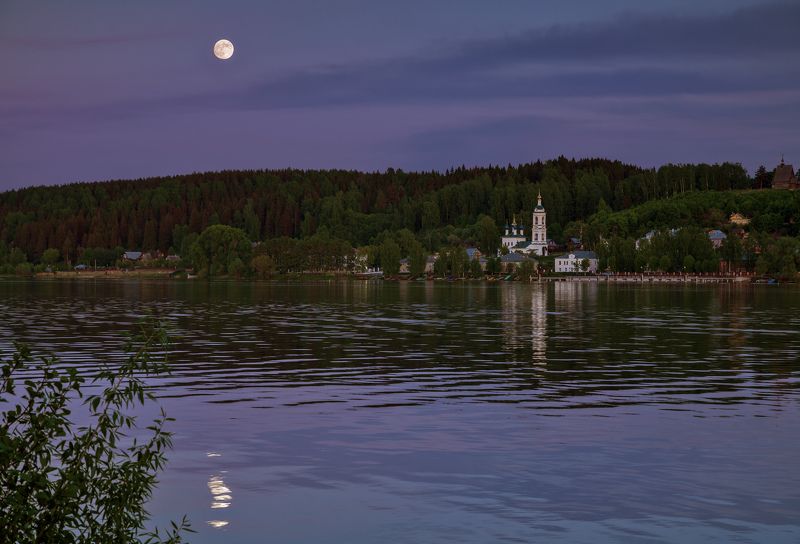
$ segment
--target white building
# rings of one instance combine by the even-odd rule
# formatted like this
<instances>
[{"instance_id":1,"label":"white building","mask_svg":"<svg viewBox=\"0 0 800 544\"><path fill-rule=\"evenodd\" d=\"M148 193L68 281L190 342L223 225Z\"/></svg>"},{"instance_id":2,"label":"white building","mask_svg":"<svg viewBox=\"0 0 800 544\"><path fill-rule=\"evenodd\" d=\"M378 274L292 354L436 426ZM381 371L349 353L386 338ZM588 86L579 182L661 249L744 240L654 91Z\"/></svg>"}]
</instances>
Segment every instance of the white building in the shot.
<instances>
[{"instance_id":1,"label":"white building","mask_svg":"<svg viewBox=\"0 0 800 544\"><path fill-rule=\"evenodd\" d=\"M523 226L516 223L516 218L514 217L510 226L506 223L504 234L501 239L501 246L507 248L509 252L513 252L513 248L519 244L525 242L526 240L524 233Z\"/></svg>"},{"instance_id":2,"label":"white building","mask_svg":"<svg viewBox=\"0 0 800 544\"><path fill-rule=\"evenodd\" d=\"M517 253L532 254L542 256L547 255L548 249L548 245L546 219L546 211L542 204L542 198L540 193L537 198L537 205L533 211L532 218L531 239L525 237L523 225L517 225L515 217L511 226L506 225L504 234L501 239L501 243L502 247L506 247L510 253Z\"/></svg>"},{"instance_id":3,"label":"white building","mask_svg":"<svg viewBox=\"0 0 800 544\"><path fill-rule=\"evenodd\" d=\"M555 272L560 273L588 272L592 273L596 273L598 269L598 260L596 254L591 251L573 251L566 255L555 259ZM588 268L584 271L583 264L584 260L588 261Z\"/></svg>"}]
</instances>

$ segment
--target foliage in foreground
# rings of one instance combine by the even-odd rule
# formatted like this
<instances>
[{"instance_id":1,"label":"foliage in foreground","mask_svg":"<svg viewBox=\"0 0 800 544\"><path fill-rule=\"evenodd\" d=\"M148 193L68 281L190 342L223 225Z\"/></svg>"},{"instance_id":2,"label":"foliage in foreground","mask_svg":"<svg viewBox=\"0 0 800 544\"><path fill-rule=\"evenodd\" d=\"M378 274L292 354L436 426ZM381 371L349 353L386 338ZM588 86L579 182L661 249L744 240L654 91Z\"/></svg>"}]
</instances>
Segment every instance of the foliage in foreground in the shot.
<instances>
[{"instance_id":1,"label":"foliage in foreground","mask_svg":"<svg viewBox=\"0 0 800 544\"><path fill-rule=\"evenodd\" d=\"M145 506L157 481L157 473L164 468L172 436L164 427L170 420L163 411L146 429L150 432L143 442L128 435L137 433L136 417L127 414L131 409L154 399L144 386L143 377L167 372L166 359L152 357L154 353L166 353L167 337L163 328L155 324L142 324L127 346L128 358L120 367L102 369L92 382L105 385L100 394L84 395L85 379L73 368L61 368L54 357L44 357L37 363L26 346L18 345L12 359L0 361L0 403L14 405L3 409L0 421L0 525L3 541L21 543L84 543L181 542L181 532L190 530L186 518L165 532L144 529L149 516ZM71 407L78 407L77 399L84 399L83 407L91 416L89 426L76 426L71 419Z\"/></svg>"}]
</instances>

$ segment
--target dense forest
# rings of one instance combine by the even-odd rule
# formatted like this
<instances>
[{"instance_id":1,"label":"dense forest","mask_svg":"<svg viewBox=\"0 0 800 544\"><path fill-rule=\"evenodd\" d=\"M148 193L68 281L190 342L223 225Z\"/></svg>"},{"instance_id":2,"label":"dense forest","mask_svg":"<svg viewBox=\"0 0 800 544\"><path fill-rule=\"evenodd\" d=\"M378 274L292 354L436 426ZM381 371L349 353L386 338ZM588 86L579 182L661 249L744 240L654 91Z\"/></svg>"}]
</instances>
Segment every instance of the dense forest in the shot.
<instances>
[{"instance_id":1,"label":"dense forest","mask_svg":"<svg viewBox=\"0 0 800 544\"><path fill-rule=\"evenodd\" d=\"M790 190L766 190L718 192L714 191L685 193L666 199L648 202L626 210L614 211L605 206L580 226L587 244L596 249L599 256L601 269L628 272L652 271L675 272L717 272L721 261L729 271L744 270L790 278L795 277L800 266L800 193ZM721 239L719 247L714 247L707 234L710 229L718 230ZM739 214L740 219L737 223L731 220L732 214Z\"/></svg>"},{"instance_id":2,"label":"dense forest","mask_svg":"<svg viewBox=\"0 0 800 544\"><path fill-rule=\"evenodd\" d=\"M352 246L379 244L399 232L410 233L428 252L460 244L474 244L489 252L495 251L500 229L512 216L529 217L540 191L548 212L549 236L560 242L598 212L619 212L652 201L686 193L748 189L768 178L767 172L752 180L739 164L666 165L654 170L604 159L571 160L562 157L555 160L507 167L459 168L442 172L407 172L391 169L377 174L338 170L315 171L292 170L212 172L170 177L27 188L0 193L0 266L12 267L22 263L112 262L122 249L176 253L186 257L202 232L211 225L228 225L242 230L250 241L265 241L273 247L294 244ZM401 252L415 249L397 239Z\"/></svg>"}]
</instances>

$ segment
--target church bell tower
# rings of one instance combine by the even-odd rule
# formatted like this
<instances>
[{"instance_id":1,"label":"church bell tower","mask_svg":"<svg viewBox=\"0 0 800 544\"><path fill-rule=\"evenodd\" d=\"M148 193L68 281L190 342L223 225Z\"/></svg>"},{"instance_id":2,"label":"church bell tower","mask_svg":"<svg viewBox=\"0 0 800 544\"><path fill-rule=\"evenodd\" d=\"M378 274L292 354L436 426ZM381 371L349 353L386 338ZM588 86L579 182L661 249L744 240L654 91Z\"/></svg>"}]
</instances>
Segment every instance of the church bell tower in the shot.
<instances>
[{"instance_id":1,"label":"church bell tower","mask_svg":"<svg viewBox=\"0 0 800 544\"><path fill-rule=\"evenodd\" d=\"M537 205L534 210L532 216L531 247L536 254L542 256L547 255L547 238L546 211L542 204L542 197L540 192L537 198Z\"/></svg>"}]
</instances>

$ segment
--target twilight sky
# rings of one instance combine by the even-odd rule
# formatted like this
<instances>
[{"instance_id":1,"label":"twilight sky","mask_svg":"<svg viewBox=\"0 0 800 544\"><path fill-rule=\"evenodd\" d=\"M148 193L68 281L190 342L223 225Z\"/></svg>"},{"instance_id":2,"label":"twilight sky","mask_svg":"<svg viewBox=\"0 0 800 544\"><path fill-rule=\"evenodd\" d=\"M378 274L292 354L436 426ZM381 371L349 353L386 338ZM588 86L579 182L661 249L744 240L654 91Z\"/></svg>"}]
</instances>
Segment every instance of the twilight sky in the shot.
<instances>
[{"instance_id":1,"label":"twilight sky","mask_svg":"<svg viewBox=\"0 0 800 544\"><path fill-rule=\"evenodd\" d=\"M800 1L778 3L755 0L409 0L151 1L1 1L0 36L6 45L0 60L0 190L22 186L242 168L446 169L451 166L517 163L559 156L603 156L649 166L670 162L741 162L751 171L762 162L772 168L784 152L788 162L800 162ZM230 61L214 60L210 49L220 36L233 40L237 51Z\"/></svg>"}]
</instances>

